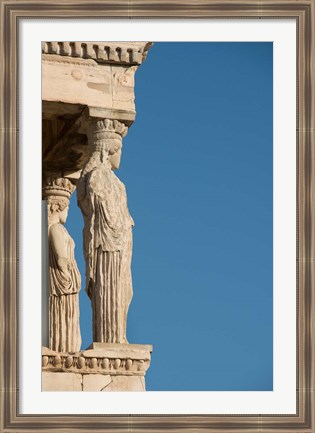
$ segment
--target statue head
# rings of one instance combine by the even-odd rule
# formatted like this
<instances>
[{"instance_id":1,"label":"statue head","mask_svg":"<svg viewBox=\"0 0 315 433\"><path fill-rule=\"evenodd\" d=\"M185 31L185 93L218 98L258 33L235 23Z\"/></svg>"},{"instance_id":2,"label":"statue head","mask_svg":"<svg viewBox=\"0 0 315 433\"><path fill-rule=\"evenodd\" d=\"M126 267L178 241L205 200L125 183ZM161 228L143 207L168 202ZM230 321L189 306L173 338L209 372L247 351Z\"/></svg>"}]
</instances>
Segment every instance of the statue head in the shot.
<instances>
[{"instance_id":1,"label":"statue head","mask_svg":"<svg viewBox=\"0 0 315 433\"><path fill-rule=\"evenodd\" d=\"M65 224L68 215L69 205L69 199L68 199L64 197L53 197L51 196L47 198L47 200L48 220L50 223L55 222L60 222L61 224Z\"/></svg>"},{"instance_id":2,"label":"statue head","mask_svg":"<svg viewBox=\"0 0 315 433\"><path fill-rule=\"evenodd\" d=\"M66 221L68 213L70 197L75 188L73 184L66 178L50 178L46 180L46 184L43 189L43 195L47 202L48 219L49 223L59 223L64 224Z\"/></svg>"},{"instance_id":3,"label":"statue head","mask_svg":"<svg viewBox=\"0 0 315 433\"><path fill-rule=\"evenodd\" d=\"M121 158L122 148L121 148L118 150L113 154L109 156L109 159L112 169L115 170L119 169Z\"/></svg>"},{"instance_id":4,"label":"statue head","mask_svg":"<svg viewBox=\"0 0 315 433\"><path fill-rule=\"evenodd\" d=\"M99 120L93 123L89 135L89 140L91 151L92 153L99 152L101 161L109 161L113 169L119 169L122 145L122 139L127 133L128 128L122 123L116 120L104 119L106 120Z\"/></svg>"}]
</instances>

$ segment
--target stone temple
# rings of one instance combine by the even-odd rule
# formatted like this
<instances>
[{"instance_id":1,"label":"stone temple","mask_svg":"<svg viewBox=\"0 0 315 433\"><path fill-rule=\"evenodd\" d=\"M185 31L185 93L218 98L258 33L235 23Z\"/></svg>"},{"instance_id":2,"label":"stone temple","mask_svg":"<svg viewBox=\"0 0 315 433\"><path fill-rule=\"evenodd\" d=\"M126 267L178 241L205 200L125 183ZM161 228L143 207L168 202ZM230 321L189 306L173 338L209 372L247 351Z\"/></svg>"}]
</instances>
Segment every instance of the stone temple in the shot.
<instances>
[{"instance_id":1,"label":"stone temple","mask_svg":"<svg viewBox=\"0 0 315 433\"><path fill-rule=\"evenodd\" d=\"M128 310L133 294L131 269L133 220L128 209L126 189L115 173L119 168L124 137L135 120L135 73L145 60L152 43L146 42L43 42L42 48L42 189L44 208L44 234L47 259L44 263L46 274L43 289L44 308L42 362L42 391L145 391L145 374L150 365L152 346L147 344L129 344L126 335ZM81 275L75 260L75 247L74 242L65 227L71 195L77 189L77 203L84 218L83 245L86 268L85 275ZM79 291L86 290L91 302L93 340L88 348L81 348Z\"/></svg>"}]
</instances>

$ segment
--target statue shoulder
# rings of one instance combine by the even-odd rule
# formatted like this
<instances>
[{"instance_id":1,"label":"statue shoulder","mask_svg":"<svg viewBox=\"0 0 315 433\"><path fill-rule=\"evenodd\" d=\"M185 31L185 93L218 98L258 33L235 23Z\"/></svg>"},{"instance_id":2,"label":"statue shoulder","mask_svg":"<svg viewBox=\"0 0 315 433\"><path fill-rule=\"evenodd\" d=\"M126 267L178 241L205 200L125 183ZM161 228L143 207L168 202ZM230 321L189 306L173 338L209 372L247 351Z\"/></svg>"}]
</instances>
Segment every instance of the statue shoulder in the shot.
<instances>
[{"instance_id":1,"label":"statue shoulder","mask_svg":"<svg viewBox=\"0 0 315 433\"><path fill-rule=\"evenodd\" d=\"M57 223L50 226L48 231L49 237L52 241L58 242L59 240L63 240L69 237L69 235L65 227L60 223Z\"/></svg>"},{"instance_id":2,"label":"statue shoulder","mask_svg":"<svg viewBox=\"0 0 315 433\"><path fill-rule=\"evenodd\" d=\"M106 200L111 194L113 190L113 181L114 181L111 169L103 165L97 167L91 171L90 176L88 180L88 187L87 189L88 193L96 194L98 196Z\"/></svg>"},{"instance_id":3,"label":"statue shoulder","mask_svg":"<svg viewBox=\"0 0 315 433\"><path fill-rule=\"evenodd\" d=\"M54 254L61 257L67 257L69 244L71 238L68 232L64 226L60 223L56 223L49 227L49 236L48 236L50 248L54 251Z\"/></svg>"},{"instance_id":4,"label":"statue shoulder","mask_svg":"<svg viewBox=\"0 0 315 433\"><path fill-rule=\"evenodd\" d=\"M119 190L125 194L126 194L126 188L124 183L118 178L114 172L112 172L112 175L116 184L117 185Z\"/></svg>"},{"instance_id":5,"label":"statue shoulder","mask_svg":"<svg viewBox=\"0 0 315 433\"><path fill-rule=\"evenodd\" d=\"M64 230L65 230L64 226L60 223L59 222L54 224L53 224L49 226L49 234L53 235L64 234Z\"/></svg>"}]
</instances>

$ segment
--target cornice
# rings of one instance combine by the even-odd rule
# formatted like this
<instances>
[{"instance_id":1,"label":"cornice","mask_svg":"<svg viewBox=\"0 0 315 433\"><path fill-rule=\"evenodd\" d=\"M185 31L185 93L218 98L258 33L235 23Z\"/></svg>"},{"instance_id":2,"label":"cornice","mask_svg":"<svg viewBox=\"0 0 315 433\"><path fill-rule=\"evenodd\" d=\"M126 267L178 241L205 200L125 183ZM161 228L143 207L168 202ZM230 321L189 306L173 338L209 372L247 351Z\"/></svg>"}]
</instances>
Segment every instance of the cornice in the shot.
<instances>
[{"instance_id":1,"label":"cornice","mask_svg":"<svg viewBox=\"0 0 315 433\"><path fill-rule=\"evenodd\" d=\"M88 59L92 59L98 63L109 64L138 65L144 62L147 56L148 50L153 44L150 42L92 42L88 41L76 42L62 42L53 41L49 42L42 42L42 53L77 58Z\"/></svg>"}]
</instances>

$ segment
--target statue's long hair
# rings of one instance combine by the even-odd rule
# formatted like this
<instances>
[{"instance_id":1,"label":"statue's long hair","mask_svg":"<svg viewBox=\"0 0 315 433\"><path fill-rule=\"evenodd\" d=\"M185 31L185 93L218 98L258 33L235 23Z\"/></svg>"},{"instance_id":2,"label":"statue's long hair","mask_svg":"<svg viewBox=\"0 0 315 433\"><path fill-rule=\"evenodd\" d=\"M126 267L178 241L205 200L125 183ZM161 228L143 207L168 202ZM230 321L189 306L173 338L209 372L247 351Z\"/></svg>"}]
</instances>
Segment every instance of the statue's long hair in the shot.
<instances>
[{"instance_id":1,"label":"statue's long hair","mask_svg":"<svg viewBox=\"0 0 315 433\"><path fill-rule=\"evenodd\" d=\"M52 196L48 196L46 200L47 200L47 206L48 216L55 212L62 212L69 204L69 199L65 197Z\"/></svg>"}]
</instances>

